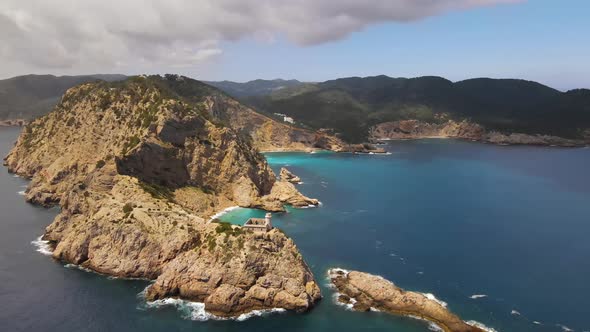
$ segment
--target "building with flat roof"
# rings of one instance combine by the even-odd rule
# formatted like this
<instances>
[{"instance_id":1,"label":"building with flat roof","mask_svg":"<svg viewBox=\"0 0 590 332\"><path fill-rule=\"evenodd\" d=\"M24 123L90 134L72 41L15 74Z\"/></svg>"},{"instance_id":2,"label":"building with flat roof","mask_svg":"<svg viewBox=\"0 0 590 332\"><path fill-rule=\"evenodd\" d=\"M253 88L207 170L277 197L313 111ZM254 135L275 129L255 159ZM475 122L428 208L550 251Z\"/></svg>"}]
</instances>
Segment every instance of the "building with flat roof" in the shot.
<instances>
[{"instance_id":1,"label":"building with flat roof","mask_svg":"<svg viewBox=\"0 0 590 332\"><path fill-rule=\"evenodd\" d=\"M251 218L246 221L246 222L243 226L244 229L249 230L255 232L266 232L270 231L273 227L272 226L272 217L271 213L266 213L265 218Z\"/></svg>"}]
</instances>

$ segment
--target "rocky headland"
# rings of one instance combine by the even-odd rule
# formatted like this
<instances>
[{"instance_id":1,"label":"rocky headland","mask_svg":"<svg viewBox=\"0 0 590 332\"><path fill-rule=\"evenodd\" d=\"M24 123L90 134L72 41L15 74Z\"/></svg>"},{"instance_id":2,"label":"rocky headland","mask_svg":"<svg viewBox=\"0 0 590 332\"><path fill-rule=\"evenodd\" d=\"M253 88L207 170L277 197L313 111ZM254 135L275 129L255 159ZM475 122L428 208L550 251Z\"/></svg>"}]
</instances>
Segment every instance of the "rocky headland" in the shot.
<instances>
[{"instance_id":1,"label":"rocky headland","mask_svg":"<svg viewBox=\"0 0 590 332\"><path fill-rule=\"evenodd\" d=\"M254 207L272 211L284 211L284 205L305 206L318 204L317 200L305 197L289 182L278 179L257 149L265 141L245 135L215 114L230 112L224 105L241 106L215 89L194 80L171 76L134 77L122 82L109 83L103 82L85 84L69 89L52 112L27 124L4 163L10 171L31 180L26 192L26 201L44 206L60 205L61 211L42 237L52 245L54 258L112 276L142 278L156 280L145 293L148 300L174 297L205 303L205 310L219 316L233 316L259 309L282 308L299 312L309 310L321 297L319 287L293 241L277 228L261 235L245 231L239 226L205 221L211 214L230 206Z\"/></svg>"},{"instance_id":2,"label":"rocky headland","mask_svg":"<svg viewBox=\"0 0 590 332\"><path fill-rule=\"evenodd\" d=\"M448 120L437 123L430 123L417 120L401 120L399 121L387 122L379 124L371 128L370 133L371 140L411 139L434 138L456 138L495 144L504 145L534 145L547 146L578 147L590 144L590 135L587 135L586 139L571 139L548 135L535 135L519 133L503 133L495 131L488 131L481 125L466 120L460 121Z\"/></svg>"},{"instance_id":3,"label":"rocky headland","mask_svg":"<svg viewBox=\"0 0 590 332\"><path fill-rule=\"evenodd\" d=\"M433 323L446 332L484 332L477 322L465 322L448 310L445 306L435 299L424 294L403 290L384 278L366 273L355 271L348 271L336 268L328 271L330 281L339 293L337 301L349 306L356 311L364 311L377 310L392 314L417 317Z\"/></svg>"}]
</instances>

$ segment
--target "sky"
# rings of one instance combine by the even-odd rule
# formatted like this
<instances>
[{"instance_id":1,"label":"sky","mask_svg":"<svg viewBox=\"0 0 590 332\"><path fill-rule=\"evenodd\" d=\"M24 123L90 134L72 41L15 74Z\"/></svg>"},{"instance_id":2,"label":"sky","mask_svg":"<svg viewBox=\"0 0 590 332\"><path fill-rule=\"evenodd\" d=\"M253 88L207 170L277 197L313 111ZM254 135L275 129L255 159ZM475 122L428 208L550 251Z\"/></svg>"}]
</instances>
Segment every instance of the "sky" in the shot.
<instances>
[{"instance_id":1,"label":"sky","mask_svg":"<svg viewBox=\"0 0 590 332\"><path fill-rule=\"evenodd\" d=\"M113 0L91 1L67 0L0 0L0 78L29 74L75 75L97 73L148 74L176 73L203 80L226 80L241 81L281 78L308 81L322 81L339 77L385 75L395 77L442 76L455 81L475 77L518 78L538 81L561 90L590 87L590 1L582 0L168 0Z\"/></svg>"}]
</instances>

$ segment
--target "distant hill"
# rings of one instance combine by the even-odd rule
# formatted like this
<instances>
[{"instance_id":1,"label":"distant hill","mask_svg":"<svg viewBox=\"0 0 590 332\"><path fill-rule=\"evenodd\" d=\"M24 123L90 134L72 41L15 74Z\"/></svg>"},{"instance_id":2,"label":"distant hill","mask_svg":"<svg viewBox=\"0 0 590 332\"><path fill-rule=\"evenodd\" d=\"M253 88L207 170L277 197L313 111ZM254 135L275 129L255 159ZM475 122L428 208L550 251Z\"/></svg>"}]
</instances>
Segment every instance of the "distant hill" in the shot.
<instances>
[{"instance_id":1,"label":"distant hill","mask_svg":"<svg viewBox=\"0 0 590 332\"><path fill-rule=\"evenodd\" d=\"M207 81L203 82L220 89L232 96L237 98L267 95L288 88L293 88L305 84L296 80L282 80L284 79L266 80L259 79L243 83L239 83L230 81Z\"/></svg>"},{"instance_id":2,"label":"distant hill","mask_svg":"<svg viewBox=\"0 0 590 332\"><path fill-rule=\"evenodd\" d=\"M104 75L99 74L97 75L73 76L31 75L20 76L8 79L0 80L0 120L11 119L32 119L49 112L57 103L66 90L79 84L100 80L109 81L117 81L127 78L123 75L110 74Z\"/></svg>"},{"instance_id":3,"label":"distant hill","mask_svg":"<svg viewBox=\"0 0 590 332\"><path fill-rule=\"evenodd\" d=\"M398 120L413 119L436 123L441 120L440 114L446 114L446 118L458 120L468 119L484 126L489 129L498 131L549 134L572 138L579 137L584 129L590 128L590 90L580 89L564 93L536 82L512 79L475 78L455 83L440 77L394 78L383 76L361 78L357 77L343 78L319 83L302 85L277 91L264 95L241 97L243 101L264 113L283 113L312 128L332 128L349 142L360 142L366 140L369 128L379 123Z\"/></svg>"}]
</instances>

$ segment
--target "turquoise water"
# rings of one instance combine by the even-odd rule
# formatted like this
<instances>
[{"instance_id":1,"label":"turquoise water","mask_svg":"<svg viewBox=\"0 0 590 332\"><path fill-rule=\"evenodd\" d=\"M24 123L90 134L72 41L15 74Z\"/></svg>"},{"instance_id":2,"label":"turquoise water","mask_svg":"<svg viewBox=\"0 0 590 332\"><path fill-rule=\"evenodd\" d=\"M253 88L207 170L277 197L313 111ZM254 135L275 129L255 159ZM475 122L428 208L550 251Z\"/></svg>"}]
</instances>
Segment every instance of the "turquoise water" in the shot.
<instances>
[{"instance_id":1,"label":"turquoise water","mask_svg":"<svg viewBox=\"0 0 590 332\"><path fill-rule=\"evenodd\" d=\"M312 154L275 153L266 156L275 171L286 165L305 182L299 187L306 195L320 199L323 204L320 208L292 209L287 213L273 215L273 222L293 238L323 287L324 300L308 314L277 314L245 321L195 321L183 318L188 312L185 306L180 311L173 307L147 308L138 293L146 287L147 282L116 280L64 266L37 252L31 241L41 234L56 212L27 205L18 193L27 182L4 172L0 172L0 326L7 331L163 331L274 331L291 330L330 331L428 331L426 324L407 318L395 317L380 313L354 313L334 304L324 280L326 269L335 266L380 274L405 288L434 294L465 319L479 321L499 331L561 331L563 325L578 331L590 330L587 299L590 294L590 242L586 240L590 231L590 150L528 147L503 147L448 140L392 142L386 146L392 155ZM251 216L263 216L261 211L240 209L221 216L223 220L241 223ZM0 128L0 154L5 155L19 131ZM475 294L487 294L484 298L470 299ZM521 315L511 314L514 309Z\"/></svg>"}]
</instances>

